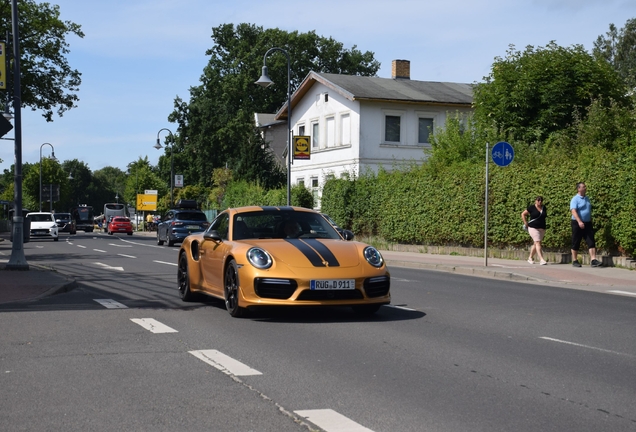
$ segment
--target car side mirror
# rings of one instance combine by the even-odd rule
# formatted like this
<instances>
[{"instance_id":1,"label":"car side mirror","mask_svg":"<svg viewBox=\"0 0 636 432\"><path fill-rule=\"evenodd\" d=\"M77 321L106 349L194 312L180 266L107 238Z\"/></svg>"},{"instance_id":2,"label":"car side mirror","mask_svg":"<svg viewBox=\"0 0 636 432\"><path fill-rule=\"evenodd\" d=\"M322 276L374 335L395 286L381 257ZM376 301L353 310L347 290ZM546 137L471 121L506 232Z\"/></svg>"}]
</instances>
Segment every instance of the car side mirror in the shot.
<instances>
[{"instance_id":1,"label":"car side mirror","mask_svg":"<svg viewBox=\"0 0 636 432\"><path fill-rule=\"evenodd\" d=\"M354 234L352 231L344 229L338 229L339 232L344 239L344 240L349 241L353 240L354 238Z\"/></svg>"},{"instance_id":2,"label":"car side mirror","mask_svg":"<svg viewBox=\"0 0 636 432\"><path fill-rule=\"evenodd\" d=\"M222 240L222 238L220 234L216 230L212 230L210 231L209 231L204 234L204 238L210 240L217 242L221 242Z\"/></svg>"}]
</instances>

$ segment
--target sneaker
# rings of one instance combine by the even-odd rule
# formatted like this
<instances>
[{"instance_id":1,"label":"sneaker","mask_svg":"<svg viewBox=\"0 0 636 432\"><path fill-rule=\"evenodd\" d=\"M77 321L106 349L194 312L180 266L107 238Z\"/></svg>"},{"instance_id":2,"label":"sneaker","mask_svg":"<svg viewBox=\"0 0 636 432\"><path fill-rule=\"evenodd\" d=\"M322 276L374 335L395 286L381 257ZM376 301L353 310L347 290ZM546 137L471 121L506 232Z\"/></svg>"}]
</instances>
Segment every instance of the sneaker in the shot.
<instances>
[{"instance_id":1,"label":"sneaker","mask_svg":"<svg viewBox=\"0 0 636 432\"><path fill-rule=\"evenodd\" d=\"M600 267L602 265L601 262L595 259L591 261L591 266L594 267Z\"/></svg>"},{"instance_id":2,"label":"sneaker","mask_svg":"<svg viewBox=\"0 0 636 432\"><path fill-rule=\"evenodd\" d=\"M578 260L574 260L572 263L573 266L576 267L582 267L579 261Z\"/></svg>"},{"instance_id":3,"label":"sneaker","mask_svg":"<svg viewBox=\"0 0 636 432\"><path fill-rule=\"evenodd\" d=\"M540 265L547 265L547 262L545 260L541 260L540 263Z\"/></svg>"},{"instance_id":4,"label":"sneaker","mask_svg":"<svg viewBox=\"0 0 636 432\"><path fill-rule=\"evenodd\" d=\"M530 258L526 261L530 264L534 264L534 260L531 258Z\"/></svg>"}]
</instances>

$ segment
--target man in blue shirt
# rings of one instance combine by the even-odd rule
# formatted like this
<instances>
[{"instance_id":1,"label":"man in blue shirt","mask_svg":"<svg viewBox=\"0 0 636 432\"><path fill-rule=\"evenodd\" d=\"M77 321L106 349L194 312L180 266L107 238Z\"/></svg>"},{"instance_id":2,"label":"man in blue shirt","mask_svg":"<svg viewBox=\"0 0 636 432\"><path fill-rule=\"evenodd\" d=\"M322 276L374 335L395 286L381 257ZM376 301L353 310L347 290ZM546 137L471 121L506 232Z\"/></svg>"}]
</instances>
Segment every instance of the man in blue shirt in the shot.
<instances>
[{"instance_id":1,"label":"man in blue shirt","mask_svg":"<svg viewBox=\"0 0 636 432\"><path fill-rule=\"evenodd\" d=\"M592 267L598 267L602 265L596 258L596 252L593 227L591 217L591 213L592 207L589 199L586 195L586 184L580 181L577 185L577 194L571 199L570 208L572 215L571 223L572 231L572 244L571 249L573 266L577 267L581 267L581 263L577 259L579 247L582 239L584 238L589 249Z\"/></svg>"}]
</instances>

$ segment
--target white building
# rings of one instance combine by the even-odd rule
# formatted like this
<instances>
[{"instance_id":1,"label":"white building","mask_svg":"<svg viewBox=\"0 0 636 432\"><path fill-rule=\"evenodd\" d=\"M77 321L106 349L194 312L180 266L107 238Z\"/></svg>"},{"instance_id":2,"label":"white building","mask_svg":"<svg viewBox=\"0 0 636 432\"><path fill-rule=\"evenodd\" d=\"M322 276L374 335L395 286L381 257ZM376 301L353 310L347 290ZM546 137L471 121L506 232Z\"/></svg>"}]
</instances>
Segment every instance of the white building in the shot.
<instances>
[{"instance_id":1,"label":"white building","mask_svg":"<svg viewBox=\"0 0 636 432\"><path fill-rule=\"evenodd\" d=\"M444 126L447 116L458 112L466 114L472 111L472 84L418 81L410 80L410 62L405 60L393 60L392 79L384 78L343 75L311 72L292 96L292 127L294 135L305 135L310 137L311 156L309 160L293 160L291 174L292 184L303 184L314 191L314 196L318 199L324 182L332 176L339 177L347 174L356 176L369 170L377 172L380 165L388 170L397 165L405 163L421 163L425 158L424 149L430 148L429 135L436 128ZM287 119L287 105L274 116L280 122ZM277 127L287 128L279 123Z\"/></svg>"}]
</instances>

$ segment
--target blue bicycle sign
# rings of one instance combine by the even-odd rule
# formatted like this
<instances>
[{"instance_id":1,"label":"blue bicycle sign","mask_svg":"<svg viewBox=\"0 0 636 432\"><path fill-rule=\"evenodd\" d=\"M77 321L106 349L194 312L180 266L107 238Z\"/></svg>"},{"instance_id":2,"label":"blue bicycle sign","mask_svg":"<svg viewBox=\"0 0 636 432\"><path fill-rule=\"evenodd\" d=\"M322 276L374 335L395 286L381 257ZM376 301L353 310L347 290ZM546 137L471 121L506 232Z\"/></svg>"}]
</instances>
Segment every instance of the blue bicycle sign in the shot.
<instances>
[{"instance_id":1,"label":"blue bicycle sign","mask_svg":"<svg viewBox=\"0 0 636 432\"><path fill-rule=\"evenodd\" d=\"M507 142L499 142L493 146L491 154L493 162L497 165L503 167L509 165L513 161L514 157L514 150L511 145Z\"/></svg>"}]
</instances>

